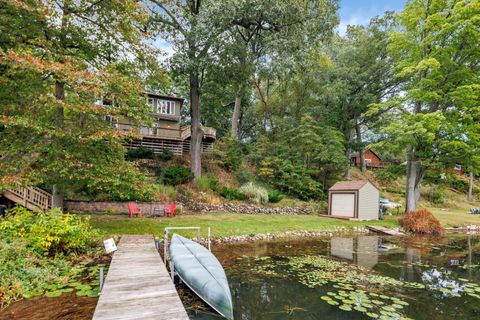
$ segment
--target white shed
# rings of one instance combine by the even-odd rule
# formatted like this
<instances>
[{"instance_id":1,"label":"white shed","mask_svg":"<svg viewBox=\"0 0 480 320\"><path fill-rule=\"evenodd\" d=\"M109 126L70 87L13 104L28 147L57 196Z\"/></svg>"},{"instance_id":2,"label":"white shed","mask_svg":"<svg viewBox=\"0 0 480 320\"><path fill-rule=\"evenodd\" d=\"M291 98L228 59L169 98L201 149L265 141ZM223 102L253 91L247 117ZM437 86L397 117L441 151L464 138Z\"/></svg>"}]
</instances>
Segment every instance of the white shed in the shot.
<instances>
[{"instance_id":1,"label":"white shed","mask_svg":"<svg viewBox=\"0 0 480 320\"><path fill-rule=\"evenodd\" d=\"M379 191L377 187L370 182L365 180L366 181L340 181L336 183L329 189L328 196L328 214L332 216L364 220L377 220L379 216Z\"/></svg>"}]
</instances>

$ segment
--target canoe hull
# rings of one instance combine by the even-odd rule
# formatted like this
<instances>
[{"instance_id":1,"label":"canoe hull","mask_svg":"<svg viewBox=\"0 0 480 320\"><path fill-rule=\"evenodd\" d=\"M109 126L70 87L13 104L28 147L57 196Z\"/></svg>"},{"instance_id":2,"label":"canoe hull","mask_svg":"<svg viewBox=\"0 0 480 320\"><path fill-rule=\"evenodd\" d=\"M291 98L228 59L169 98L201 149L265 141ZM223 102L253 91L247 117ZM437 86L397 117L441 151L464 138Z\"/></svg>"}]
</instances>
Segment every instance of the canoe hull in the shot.
<instances>
[{"instance_id":1,"label":"canoe hull","mask_svg":"<svg viewBox=\"0 0 480 320\"><path fill-rule=\"evenodd\" d=\"M233 308L231 295L226 276L222 266L213 254L204 247L193 241L176 234L173 234L169 250L171 259L174 265L175 271L185 284L203 300L219 313L228 319L233 319Z\"/></svg>"}]
</instances>

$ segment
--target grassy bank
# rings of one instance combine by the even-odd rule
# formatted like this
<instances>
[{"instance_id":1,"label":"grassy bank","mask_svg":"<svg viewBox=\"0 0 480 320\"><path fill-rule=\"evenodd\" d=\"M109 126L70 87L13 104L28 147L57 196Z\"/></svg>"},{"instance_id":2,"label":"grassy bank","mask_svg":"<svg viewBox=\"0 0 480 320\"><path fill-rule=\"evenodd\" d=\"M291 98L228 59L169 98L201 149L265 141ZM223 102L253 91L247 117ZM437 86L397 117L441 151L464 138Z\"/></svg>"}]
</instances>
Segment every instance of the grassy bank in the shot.
<instances>
[{"instance_id":1,"label":"grassy bank","mask_svg":"<svg viewBox=\"0 0 480 320\"><path fill-rule=\"evenodd\" d=\"M436 208L430 208L429 210L438 218L444 227L460 227L466 225L480 225L480 215L475 215L467 213L468 210L463 208L450 208L446 209Z\"/></svg>"},{"instance_id":2,"label":"grassy bank","mask_svg":"<svg viewBox=\"0 0 480 320\"><path fill-rule=\"evenodd\" d=\"M202 233L206 234L208 225L211 227L211 233L212 237L217 237L254 234L279 233L290 231L313 231L332 230L336 227L345 227L350 228L368 225L381 225L389 227L393 227L398 226L397 218L389 217L381 221L349 221L316 216L304 215L295 216L279 215L259 215L216 213L211 214L193 215L178 216L174 218L164 218L160 219L144 218L134 218L130 219L126 216L114 215L92 215L91 222L94 227L99 229L107 235L116 234L147 234L162 235L165 227L198 226L202 227Z\"/></svg>"},{"instance_id":3,"label":"grassy bank","mask_svg":"<svg viewBox=\"0 0 480 320\"><path fill-rule=\"evenodd\" d=\"M218 237L253 234L280 233L288 231L312 231L333 230L337 227L353 228L369 225L380 225L388 227L399 227L398 216L387 216L381 221L349 221L311 215L300 215L296 216L284 215L265 215L231 214L223 212L198 215L186 215L173 218L134 218L130 219L125 215L91 215L91 222L94 227L100 229L105 235L122 234L150 234L161 236L165 227L201 226L204 235L210 225L212 237ZM430 209L441 222L444 227L455 227L472 224L480 225L480 216L467 214L465 209L438 209L432 208Z\"/></svg>"}]
</instances>

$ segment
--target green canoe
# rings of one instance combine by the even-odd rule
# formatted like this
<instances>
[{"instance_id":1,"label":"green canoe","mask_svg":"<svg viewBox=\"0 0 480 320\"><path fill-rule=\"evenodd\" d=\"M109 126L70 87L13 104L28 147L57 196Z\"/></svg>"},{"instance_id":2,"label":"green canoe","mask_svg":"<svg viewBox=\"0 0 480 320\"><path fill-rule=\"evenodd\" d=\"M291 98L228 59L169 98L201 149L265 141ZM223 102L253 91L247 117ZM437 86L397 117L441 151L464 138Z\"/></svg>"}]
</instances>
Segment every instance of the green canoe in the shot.
<instances>
[{"instance_id":1,"label":"green canoe","mask_svg":"<svg viewBox=\"0 0 480 320\"><path fill-rule=\"evenodd\" d=\"M169 248L171 260L174 264L175 271L184 283L203 300L219 313L228 319L233 319L233 308L231 294L225 273L220 263L211 252L201 245L177 234L173 234Z\"/></svg>"}]
</instances>

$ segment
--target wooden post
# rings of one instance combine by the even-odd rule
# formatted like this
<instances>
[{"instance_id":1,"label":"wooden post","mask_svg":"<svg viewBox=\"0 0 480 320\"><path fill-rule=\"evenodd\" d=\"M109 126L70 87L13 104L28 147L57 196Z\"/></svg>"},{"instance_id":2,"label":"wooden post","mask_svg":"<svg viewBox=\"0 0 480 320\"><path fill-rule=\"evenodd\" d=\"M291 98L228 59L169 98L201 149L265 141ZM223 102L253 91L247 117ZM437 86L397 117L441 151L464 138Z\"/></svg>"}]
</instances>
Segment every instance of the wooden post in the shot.
<instances>
[{"instance_id":1,"label":"wooden post","mask_svg":"<svg viewBox=\"0 0 480 320\"><path fill-rule=\"evenodd\" d=\"M468 195L468 201L472 201L473 195L473 179L474 177L473 172L470 172L469 186Z\"/></svg>"}]
</instances>

